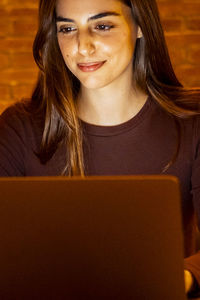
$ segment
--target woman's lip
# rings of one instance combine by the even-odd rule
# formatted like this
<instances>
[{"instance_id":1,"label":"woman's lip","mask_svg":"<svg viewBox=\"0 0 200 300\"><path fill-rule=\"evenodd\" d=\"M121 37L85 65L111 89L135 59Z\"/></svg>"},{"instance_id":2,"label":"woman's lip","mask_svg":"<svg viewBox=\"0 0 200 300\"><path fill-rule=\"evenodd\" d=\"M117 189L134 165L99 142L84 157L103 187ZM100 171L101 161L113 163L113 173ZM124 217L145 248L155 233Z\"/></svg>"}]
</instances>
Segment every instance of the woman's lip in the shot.
<instances>
[{"instance_id":1,"label":"woman's lip","mask_svg":"<svg viewBox=\"0 0 200 300\"><path fill-rule=\"evenodd\" d=\"M86 63L78 64L79 69L81 69L81 71L86 72L91 72L95 71L101 67L105 62L106 61L101 61L103 62L98 62Z\"/></svg>"}]
</instances>

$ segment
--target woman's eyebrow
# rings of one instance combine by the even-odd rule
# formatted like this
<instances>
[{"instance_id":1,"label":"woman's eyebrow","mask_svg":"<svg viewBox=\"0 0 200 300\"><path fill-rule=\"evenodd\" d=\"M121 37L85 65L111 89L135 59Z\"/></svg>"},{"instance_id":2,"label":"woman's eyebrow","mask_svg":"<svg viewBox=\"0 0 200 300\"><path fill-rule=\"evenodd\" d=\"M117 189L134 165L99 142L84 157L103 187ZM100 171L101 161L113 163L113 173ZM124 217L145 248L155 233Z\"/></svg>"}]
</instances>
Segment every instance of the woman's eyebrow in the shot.
<instances>
[{"instance_id":1,"label":"woman's eyebrow","mask_svg":"<svg viewBox=\"0 0 200 300\"><path fill-rule=\"evenodd\" d=\"M87 22L89 22L89 21L98 19L108 16L120 16L120 14L116 12L102 12L104 13L100 13L89 18L88 18ZM57 16L56 18L56 22L68 22L75 23L75 20L69 18L65 18L61 16Z\"/></svg>"}]
</instances>

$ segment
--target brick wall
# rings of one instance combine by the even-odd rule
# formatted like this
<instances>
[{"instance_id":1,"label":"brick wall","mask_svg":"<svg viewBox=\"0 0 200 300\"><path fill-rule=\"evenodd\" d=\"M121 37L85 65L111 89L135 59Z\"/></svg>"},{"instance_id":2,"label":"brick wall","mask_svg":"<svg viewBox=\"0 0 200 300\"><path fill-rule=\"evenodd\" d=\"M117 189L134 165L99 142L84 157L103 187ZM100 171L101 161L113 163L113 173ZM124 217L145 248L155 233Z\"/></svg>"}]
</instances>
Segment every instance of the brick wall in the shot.
<instances>
[{"instance_id":1,"label":"brick wall","mask_svg":"<svg viewBox=\"0 0 200 300\"><path fill-rule=\"evenodd\" d=\"M165 32L169 50L173 65L178 78L185 86L194 87L200 86L200 0L158 0L161 18Z\"/></svg>"},{"instance_id":2,"label":"brick wall","mask_svg":"<svg viewBox=\"0 0 200 300\"><path fill-rule=\"evenodd\" d=\"M11 102L18 100L25 96L29 96L33 87L35 81L37 77L37 69L32 56L32 43L37 27L37 0L0 0L0 111Z\"/></svg>"},{"instance_id":3,"label":"brick wall","mask_svg":"<svg viewBox=\"0 0 200 300\"><path fill-rule=\"evenodd\" d=\"M37 77L37 70L32 55L32 43L37 27L37 0L1 0L0 5L0 112L9 104L24 97L28 97L31 93L35 81ZM158 0L161 17L165 31L172 61L178 77L184 85L191 86L200 86L200 0Z\"/></svg>"}]
</instances>

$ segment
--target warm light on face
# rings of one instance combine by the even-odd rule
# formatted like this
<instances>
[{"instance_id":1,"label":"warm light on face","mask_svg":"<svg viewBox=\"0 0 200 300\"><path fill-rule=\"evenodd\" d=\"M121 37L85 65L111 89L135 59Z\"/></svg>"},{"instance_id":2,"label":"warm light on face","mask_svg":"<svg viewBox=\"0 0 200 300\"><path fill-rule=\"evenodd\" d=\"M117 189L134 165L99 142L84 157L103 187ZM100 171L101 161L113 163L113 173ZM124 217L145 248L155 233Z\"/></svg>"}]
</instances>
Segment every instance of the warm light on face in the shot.
<instances>
[{"instance_id":1,"label":"warm light on face","mask_svg":"<svg viewBox=\"0 0 200 300\"><path fill-rule=\"evenodd\" d=\"M57 34L59 46L65 62L67 66L71 71L80 81L84 87L93 89L103 87L108 85L115 80L125 72L129 72L129 77L132 71L132 64L136 39L138 36L138 28L135 24L132 18L131 9L118 0L58 0L56 9L57 21Z\"/></svg>"}]
</instances>

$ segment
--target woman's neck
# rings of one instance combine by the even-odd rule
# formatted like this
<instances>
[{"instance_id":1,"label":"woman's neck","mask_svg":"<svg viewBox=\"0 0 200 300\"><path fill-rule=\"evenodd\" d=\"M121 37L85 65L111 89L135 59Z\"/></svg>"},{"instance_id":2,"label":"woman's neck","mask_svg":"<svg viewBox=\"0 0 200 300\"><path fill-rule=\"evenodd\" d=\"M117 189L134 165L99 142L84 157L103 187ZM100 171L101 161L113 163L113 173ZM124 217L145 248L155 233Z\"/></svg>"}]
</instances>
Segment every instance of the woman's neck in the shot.
<instances>
[{"instance_id":1,"label":"woman's neck","mask_svg":"<svg viewBox=\"0 0 200 300\"><path fill-rule=\"evenodd\" d=\"M88 123L97 125L108 126L117 125L126 122L137 114L145 103L147 99L147 95L143 92L136 88L130 83L128 87L126 82L126 84L120 86L114 83L110 85L99 89L87 89L81 86L81 90L77 104L78 104L78 112L79 118Z\"/></svg>"}]
</instances>

